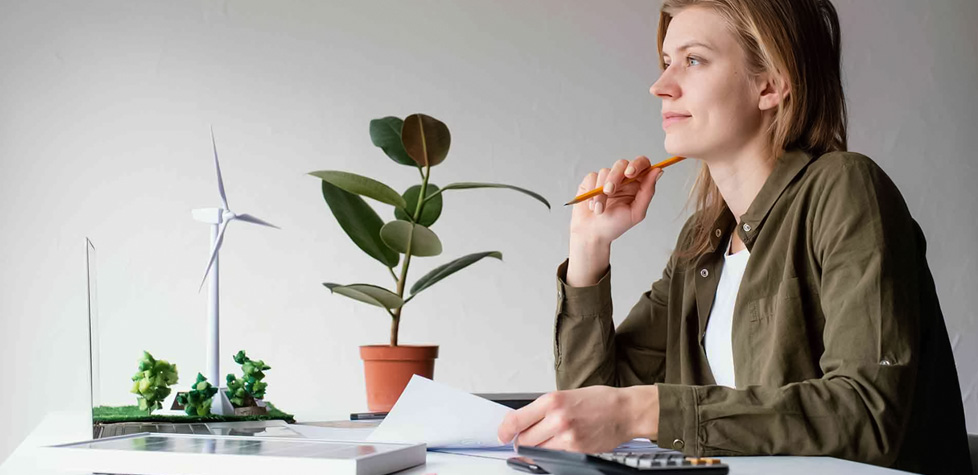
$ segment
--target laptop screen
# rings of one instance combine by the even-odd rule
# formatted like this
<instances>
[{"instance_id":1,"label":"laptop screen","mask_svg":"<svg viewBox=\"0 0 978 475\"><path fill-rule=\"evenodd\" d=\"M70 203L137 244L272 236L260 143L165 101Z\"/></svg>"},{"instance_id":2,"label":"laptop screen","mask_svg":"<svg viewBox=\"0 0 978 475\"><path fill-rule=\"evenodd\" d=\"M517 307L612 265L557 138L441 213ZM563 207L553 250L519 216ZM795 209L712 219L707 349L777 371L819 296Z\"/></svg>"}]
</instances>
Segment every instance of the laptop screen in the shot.
<instances>
[{"instance_id":1,"label":"laptop screen","mask_svg":"<svg viewBox=\"0 0 978 475\"><path fill-rule=\"evenodd\" d=\"M88 346L90 359L89 370L89 377L91 404L94 423L94 408L101 405L99 390L100 390L99 334L98 329L98 306L96 278L96 249L90 239L86 238L86 257L88 310L89 338Z\"/></svg>"}]
</instances>

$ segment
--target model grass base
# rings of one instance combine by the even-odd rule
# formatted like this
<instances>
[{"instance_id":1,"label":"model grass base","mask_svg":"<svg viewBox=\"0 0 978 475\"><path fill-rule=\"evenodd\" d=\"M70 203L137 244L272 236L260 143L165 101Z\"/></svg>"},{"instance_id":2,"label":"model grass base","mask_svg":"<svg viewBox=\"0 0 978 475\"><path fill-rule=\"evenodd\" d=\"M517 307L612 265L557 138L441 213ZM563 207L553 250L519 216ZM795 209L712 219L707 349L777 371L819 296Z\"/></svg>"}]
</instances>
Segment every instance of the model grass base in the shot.
<instances>
[{"instance_id":1,"label":"model grass base","mask_svg":"<svg viewBox=\"0 0 978 475\"><path fill-rule=\"evenodd\" d=\"M266 403L268 411L266 415L237 416L233 415L222 415L192 416L188 415L176 416L148 414L144 411L139 410L138 406L100 406L93 409L95 423L139 422L168 422L181 423L214 422L252 421L265 420L284 420L290 423L295 423L294 415L283 412L270 403Z\"/></svg>"}]
</instances>

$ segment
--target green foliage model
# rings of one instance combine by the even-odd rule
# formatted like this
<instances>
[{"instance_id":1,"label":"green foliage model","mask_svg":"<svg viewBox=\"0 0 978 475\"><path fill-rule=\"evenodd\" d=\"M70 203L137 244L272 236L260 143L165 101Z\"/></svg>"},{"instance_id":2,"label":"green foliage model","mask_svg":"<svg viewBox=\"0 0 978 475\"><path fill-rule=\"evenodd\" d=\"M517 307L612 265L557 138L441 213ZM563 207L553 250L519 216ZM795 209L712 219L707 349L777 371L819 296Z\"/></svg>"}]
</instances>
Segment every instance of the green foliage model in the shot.
<instances>
[{"instance_id":1,"label":"green foliage model","mask_svg":"<svg viewBox=\"0 0 978 475\"><path fill-rule=\"evenodd\" d=\"M169 363L165 360L157 360L149 353L144 351L139 363L139 371L133 375L131 392L137 395L138 405L140 410L151 412L162 407L162 402L170 393L170 386L177 383L178 377L176 365Z\"/></svg>"},{"instance_id":2,"label":"green foliage model","mask_svg":"<svg viewBox=\"0 0 978 475\"><path fill-rule=\"evenodd\" d=\"M231 403L237 407L242 407L252 405L254 399L263 399L267 386L262 380L265 376L264 371L272 368L260 360L252 360L246 356L243 350L237 353L234 357L234 361L242 366L243 377L239 379L232 374L227 375L227 389L226 394Z\"/></svg>"},{"instance_id":3,"label":"green foliage model","mask_svg":"<svg viewBox=\"0 0 978 475\"><path fill-rule=\"evenodd\" d=\"M460 182L439 187L430 182L430 168L444 162L452 139L448 127L437 119L423 114L415 114L406 118L386 117L370 121L370 134L372 142L397 164L417 168L422 182L400 193L385 184L371 178L343 171L325 170L309 173L321 180L324 199L341 227L362 251L388 268L395 282L395 291L376 285L364 283L347 284L323 283L331 292L385 309L391 318L390 345L397 346L399 323L403 306L424 290L450 275L486 257L502 260L502 254L497 251L478 252L461 257L437 267L416 281L410 289L410 296L404 297L408 269L412 256L425 257L441 255L442 244L439 238L430 228L441 215L444 191L480 188L505 188L527 194L550 208L550 204L539 194L511 185L492 183ZM385 223L362 197L367 197L394 208L394 220ZM399 276L393 269L402 262Z\"/></svg>"},{"instance_id":4,"label":"green foliage model","mask_svg":"<svg viewBox=\"0 0 978 475\"><path fill-rule=\"evenodd\" d=\"M210 410L214 396L219 390L212 386L202 374L198 373L195 384L189 392L178 394L177 399L177 403L185 407L185 410L188 415L204 416L210 414Z\"/></svg>"}]
</instances>

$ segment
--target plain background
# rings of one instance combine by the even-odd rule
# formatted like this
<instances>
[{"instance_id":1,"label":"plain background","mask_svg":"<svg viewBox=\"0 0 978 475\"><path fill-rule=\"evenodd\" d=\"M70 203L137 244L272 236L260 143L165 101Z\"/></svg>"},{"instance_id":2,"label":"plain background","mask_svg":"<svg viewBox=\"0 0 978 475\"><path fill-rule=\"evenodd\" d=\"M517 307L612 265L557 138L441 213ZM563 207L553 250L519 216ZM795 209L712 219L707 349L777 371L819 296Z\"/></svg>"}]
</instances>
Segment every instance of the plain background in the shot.
<instances>
[{"instance_id":1,"label":"plain background","mask_svg":"<svg viewBox=\"0 0 978 475\"><path fill-rule=\"evenodd\" d=\"M1 1L0 6L0 379L0 459L4 458L49 410L83 408L86 394L84 237L96 244L102 332L100 388L104 404L134 403L128 387L142 349L177 364L185 384L205 365L206 292L197 293L209 248L209 228L191 218L190 210L218 205L208 126L214 126L231 208L276 223L281 231L236 223L230 226L221 258L223 373L240 371L230 358L240 348L270 364L268 400L306 420L366 409L358 345L386 343L390 320L383 311L328 293L321 282L367 282L393 287L389 272L355 247L331 216L310 170L335 169L367 174L402 190L418 182L416 170L395 164L369 142L368 123L374 118L423 112L445 121L454 136L448 160L432 170L432 182L479 181L508 183L536 190L556 205L551 211L529 198L506 189L446 192L443 216L433 229L445 243L443 256L413 259L409 280L461 254L499 249L505 261L484 260L425 291L404 309L401 343L441 345L435 379L471 392L552 391L552 331L555 296L554 269L566 255L570 210L562 207L586 172L643 154L663 160L660 102L647 93L658 72L654 42L658 5L655 1L217 1ZM978 71L978 3L970 0L837 0L844 42L844 77L851 119L850 149L872 156L897 183L930 242L928 253L955 351L970 431L978 432L975 223L978 171L975 160ZM616 243L612 258L617 321L659 275L686 214L683 208L695 165L684 163L668 169L646 220ZM390 207L375 205L382 218L393 219Z\"/></svg>"}]
</instances>

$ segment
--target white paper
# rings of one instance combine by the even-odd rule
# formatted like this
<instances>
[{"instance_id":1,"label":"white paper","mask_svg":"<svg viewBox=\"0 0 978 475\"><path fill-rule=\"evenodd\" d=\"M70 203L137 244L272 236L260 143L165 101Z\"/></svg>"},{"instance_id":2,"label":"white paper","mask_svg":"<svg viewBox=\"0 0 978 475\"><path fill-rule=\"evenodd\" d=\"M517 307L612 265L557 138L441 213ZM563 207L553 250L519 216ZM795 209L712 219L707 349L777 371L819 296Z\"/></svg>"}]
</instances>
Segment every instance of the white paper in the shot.
<instances>
[{"instance_id":1,"label":"white paper","mask_svg":"<svg viewBox=\"0 0 978 475\"><path fill-rule=\"evenodd\" d=\"M506 447L498 441L497 431L505 415L513 409L457 389L437 383L415 374L381 425L366 439L371 442L404 443L425 443L430 448L489 448Z\"/></svg>"}]
</instances>

